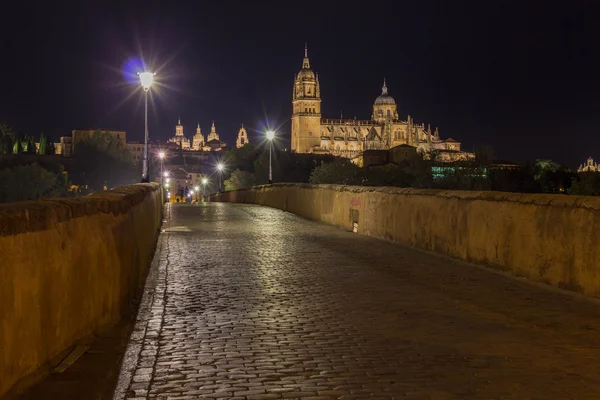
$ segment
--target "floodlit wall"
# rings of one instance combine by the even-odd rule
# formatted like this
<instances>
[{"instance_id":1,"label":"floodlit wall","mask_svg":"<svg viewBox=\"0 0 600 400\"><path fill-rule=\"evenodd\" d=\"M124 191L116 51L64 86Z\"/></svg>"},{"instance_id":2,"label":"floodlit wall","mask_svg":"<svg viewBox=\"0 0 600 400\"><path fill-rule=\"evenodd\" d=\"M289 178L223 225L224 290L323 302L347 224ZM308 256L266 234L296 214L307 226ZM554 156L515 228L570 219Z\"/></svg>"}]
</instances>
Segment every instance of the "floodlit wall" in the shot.
<instances>
[{"instance_id":1,"label":"floodlit wall","mask_svg":"<svg viewBox=\"0 0 600 400\"><path fill-rule=\"evenodd\" d=\"M86 197L58 199L0 204L0 398L16 383L74 345L76 341L92 333L98 328L115 324L127 313L136 290L143 285L146 269L152 259L162 216L162 192L158 184L137 184Z\"/></svg>"},{"instance_id":2,"label":"floodlit wall","mask_svg":"<svg viewBox=\"0 0 600 400\"><path fill-rule=\"evenodd\" d=\"M227 192L212 196L210 201L221 201L259 204L285 210L306 218L327 223L360 233L443 254L471 262L487 265L507 271L513 274L567 289L579 291L600 298L600 198L595 197L494 192L426 190L405 188L294 184L276 184L245 190Z\"/></svg>"}]
</instances>

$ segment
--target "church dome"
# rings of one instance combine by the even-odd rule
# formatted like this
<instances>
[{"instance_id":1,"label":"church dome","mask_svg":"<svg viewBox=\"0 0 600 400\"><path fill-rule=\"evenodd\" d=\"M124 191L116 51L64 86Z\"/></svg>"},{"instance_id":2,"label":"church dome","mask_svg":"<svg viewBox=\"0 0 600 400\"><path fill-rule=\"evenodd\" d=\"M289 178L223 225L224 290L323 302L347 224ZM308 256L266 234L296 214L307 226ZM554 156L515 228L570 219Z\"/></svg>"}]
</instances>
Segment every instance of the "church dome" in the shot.
<instances>
[{"instance_id":1,"label":"church dome","mask_svg":"<svg viewBox=\"0 0 600 400\"><path fill-rule=\"evenodd\" d=\"M388 91L385 80L384 78L384 83L382 89L382 94L376 98L375 103L376 104L395 104L395 101L393 97L388 94Z\"/></svg>"}]
</instances>

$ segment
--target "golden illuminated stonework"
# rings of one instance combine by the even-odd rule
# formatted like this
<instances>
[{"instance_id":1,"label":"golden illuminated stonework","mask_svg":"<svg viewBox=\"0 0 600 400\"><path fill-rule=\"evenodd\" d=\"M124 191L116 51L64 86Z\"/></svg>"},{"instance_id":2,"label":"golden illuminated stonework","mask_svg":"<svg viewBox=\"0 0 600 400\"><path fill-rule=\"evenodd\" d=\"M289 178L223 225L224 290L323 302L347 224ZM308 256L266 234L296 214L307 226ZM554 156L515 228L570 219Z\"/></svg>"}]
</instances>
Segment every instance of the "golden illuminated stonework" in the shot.
<instances>
[{"instance_id":1,"label":"golden illuminated stonework","mask_svg":"<svg viewBox=\"0 0 600 400\"><path fill-rule=\"evenodd\" d=\"M350 158L356 157L365 150L385 150L401 145L414 146L420 154L437 150L440 161L450 161L470 159L474 158L474 154L461 151L459 142L451 138L441 140L437 127L432 133L431 128L423 123L417 124L409 115L406 120L400 120L395 100L388 92L387 84L384 78L381 95L376 98L370 120L344 119L326 119L321 116L321 99L319 77L311 69L306 47L301 71L295 75L293 93L291 127L291 151L300 153L330 154Z\"/></svg>"}]
</instances>

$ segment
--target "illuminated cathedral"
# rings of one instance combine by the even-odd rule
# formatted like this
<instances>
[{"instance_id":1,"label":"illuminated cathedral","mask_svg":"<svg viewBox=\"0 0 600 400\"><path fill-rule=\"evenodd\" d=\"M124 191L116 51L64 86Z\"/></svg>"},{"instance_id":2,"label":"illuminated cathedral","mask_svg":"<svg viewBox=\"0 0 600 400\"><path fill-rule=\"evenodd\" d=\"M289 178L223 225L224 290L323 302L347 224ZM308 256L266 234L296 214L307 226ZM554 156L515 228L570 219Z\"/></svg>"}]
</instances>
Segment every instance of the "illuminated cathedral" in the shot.
<instances>
[{"instance_id":1,"label":"illuminated cathedral","mask_svg":"<svg viewBox=\"0 0 600 400\"><path fill-rule=\"evenodd\" d=\"M330 154L350 158L357 156L365 150L385 150L400 145L414 146L420 152L437 151L440 161L454 161L474 158L474 154L461 151L461 143L451 138L441 139L438 129L432 130L429 125L416 123L409 114L406 120L400 120L395 100L389 93L385 79L379 96L375 99L370 120L344 119L324 119L321 114L321 96L319 78L311 68L306 47L301 71L294 78L292 107L291 148L292 152L305 153Z\"/></svg>"}]
</instances>

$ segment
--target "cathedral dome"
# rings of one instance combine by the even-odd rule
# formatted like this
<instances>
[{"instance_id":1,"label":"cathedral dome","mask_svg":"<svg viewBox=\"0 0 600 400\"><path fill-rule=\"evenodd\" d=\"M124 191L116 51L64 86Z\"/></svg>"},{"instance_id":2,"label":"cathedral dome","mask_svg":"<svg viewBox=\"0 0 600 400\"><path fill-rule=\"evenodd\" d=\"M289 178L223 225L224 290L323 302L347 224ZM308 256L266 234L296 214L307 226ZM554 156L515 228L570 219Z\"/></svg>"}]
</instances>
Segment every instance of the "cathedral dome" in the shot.
<instances>
[{"instance_id":1,"label":"cathedral dome","mask_svg":"<svg viewBox=\"0 0 600 400\"><path fill-rule=\"evenodd\" d=\"M382 89L382 94L376 98L375 103L376 104L395 104L395 102L394 98L389 95L385 80L384 78L384 83Z\"/></svg>"}]
</instances>

